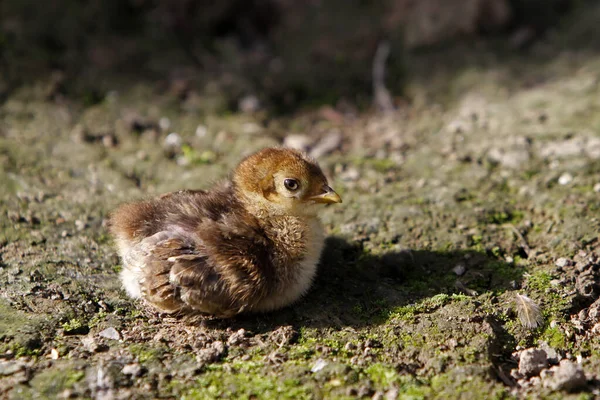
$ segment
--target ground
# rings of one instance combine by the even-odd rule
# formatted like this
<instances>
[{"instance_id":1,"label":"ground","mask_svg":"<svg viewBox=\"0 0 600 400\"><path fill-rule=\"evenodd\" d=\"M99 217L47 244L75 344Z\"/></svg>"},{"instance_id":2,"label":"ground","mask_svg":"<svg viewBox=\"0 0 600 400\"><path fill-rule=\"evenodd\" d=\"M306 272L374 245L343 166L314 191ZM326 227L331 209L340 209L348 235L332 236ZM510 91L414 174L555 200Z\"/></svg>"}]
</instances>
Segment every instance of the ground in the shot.
<instances>
[{"instance_id":1,"label":"ground","mask_svg":"<svg viewBox=\"0 0 600 400\"><path fill-rule=\"evenodd\" d=\"M291 113L209 111L220 100L218 89L188 96L147 81L108 81L100 99L62 95L63 76L48 74L12 90L0 106L0 395L7 398L360 398L508 398L526 396L549 398L591 398L600 392L600 288L598 284L600 161L600 52L588 43L599 34L595 21L600 9L596 6L574 15L526 50L509 49L494 39L407 54L405 84L394 111L383 113L342 104L304 107ZM315 154L345 203L325 208L322 217L329 236L313 289L298 303L281 311L222 320L207 318L176 318L154 312L127 297L118 281L120 262L106 228L107 214L120 203L183 188L204 188L225 176L240 158L259 148L284 143L306 148ZM583 369L585 380L575 385L556 383L557 363ZM541 368L528 371L521 356L526 348L545 349ZM538 305L540 315L527 319L524 312L521 295ZM256 98L245 99L251 112Z\"/></svg>"}]
</instances>

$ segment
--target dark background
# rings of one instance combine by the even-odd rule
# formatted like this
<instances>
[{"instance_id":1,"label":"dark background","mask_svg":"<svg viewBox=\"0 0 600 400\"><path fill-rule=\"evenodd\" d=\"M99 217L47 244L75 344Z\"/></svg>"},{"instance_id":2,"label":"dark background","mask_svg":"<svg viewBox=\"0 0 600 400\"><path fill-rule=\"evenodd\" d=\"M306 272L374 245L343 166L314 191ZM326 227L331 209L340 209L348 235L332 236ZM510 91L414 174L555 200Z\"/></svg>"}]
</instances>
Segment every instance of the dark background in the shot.
<instances>
[{"instance_id":1,"label":"dark background","mask_svg":"<svg viewBox=\"0 0 600 400\"><path fill-rule=\"evenodd\" d=\"M544 38L548 31L560 24L573 22L573 10L584 8L593 1L577 0L396 0L374 1L349 0L309 1L277 0L226 0L222 1L192 0L52 0L41 2L30 0L3 0L0 4L0 98L6 98L9 92L23 84L40 78L50 80L63 94L83 97L86 103L100 101L114 84L127 85L141 79L156 81L158 90L174 90L184 98L190 88L201 92L216 85L225 98L218 107L234 111L239 107L239 100L250 93L274 112L288 112L301 105L335 103L341 100L363 107L371 105L371 70L376 47L385 40L391 45L391 54L387 61L386 84L395 96L401 96L405 83L424 69L411 70L411 59L423 53L438 52L457 46L492 46L500 59L519 55ZM469 63L458 53L450 53L441 64Z\"/></svg>"}]
</instances>

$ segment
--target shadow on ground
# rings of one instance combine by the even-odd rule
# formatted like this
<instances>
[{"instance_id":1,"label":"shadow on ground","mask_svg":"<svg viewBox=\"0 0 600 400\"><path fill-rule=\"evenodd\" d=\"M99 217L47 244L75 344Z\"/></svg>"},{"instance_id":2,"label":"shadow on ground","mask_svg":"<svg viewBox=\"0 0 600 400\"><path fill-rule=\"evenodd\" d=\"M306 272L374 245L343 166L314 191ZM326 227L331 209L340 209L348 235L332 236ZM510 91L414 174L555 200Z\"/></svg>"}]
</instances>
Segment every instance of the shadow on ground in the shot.
<instances>
[{"instance_id":1,"label":"shadow on ground","mask_svg":"<svg viewBox=\"0 0 600 400\"><path fill-rule=\"evenodd\" d=\"M345 327L359 328L384 324L395 311L437 295L467 294L471 296L488 293L496 294L519 287L524 272L522 268L499 260L495 256L471 250L451 251L407 250L385 252L377 256L364 251L361 246L336 237L331 237L327 241L320 265L319 274L313 287L303 300L292 306L280 311L262 315L248 315L229 320L204 322L214 328L246 329L257 333L269 331L286 324L318 328L332 328L337 329Z\"/></svg>"}]
</instances>

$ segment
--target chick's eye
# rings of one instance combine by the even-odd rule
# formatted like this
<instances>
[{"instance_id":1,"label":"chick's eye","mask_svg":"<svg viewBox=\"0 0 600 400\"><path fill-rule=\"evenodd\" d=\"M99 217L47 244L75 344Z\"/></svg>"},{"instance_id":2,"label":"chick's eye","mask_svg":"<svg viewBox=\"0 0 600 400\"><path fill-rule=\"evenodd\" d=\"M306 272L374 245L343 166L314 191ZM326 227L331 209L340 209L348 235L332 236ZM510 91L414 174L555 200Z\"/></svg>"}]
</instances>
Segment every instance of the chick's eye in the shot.
<instances>
[{"instance_id":1,"label":"chick's eye","mask_svg":"<svg viewBox=\"0 0 600 400\"><path fill-rule=\"evenodd\" d=\"M284 185L288 190L293 191L297 190L299 188L299 184L297 180L293 179L285 179L284 181Z\"/></svg>"}]
</instances>

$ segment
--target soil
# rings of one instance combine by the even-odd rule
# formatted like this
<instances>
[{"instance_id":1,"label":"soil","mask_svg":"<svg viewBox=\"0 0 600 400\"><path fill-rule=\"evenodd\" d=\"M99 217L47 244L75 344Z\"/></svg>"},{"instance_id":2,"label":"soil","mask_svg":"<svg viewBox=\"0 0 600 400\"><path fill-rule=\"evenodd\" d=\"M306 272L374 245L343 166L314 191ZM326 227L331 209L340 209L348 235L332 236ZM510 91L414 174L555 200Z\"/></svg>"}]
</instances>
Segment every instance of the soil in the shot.
<instances>
[{"instance_id":1,"label":"soil","mask_svg":"<svg viewBox=\"0 0 600 400\"><path fill-rule=\"evenodd\" d=\"M287 114L272 113L255 98L245 97L244 113L212 106L224 103L219 84L201 92L185 79L148 80L108 76L99 86L107 90L70 93L68 77L58 73L42 75L6 92L0 110L0 398L186 398L294 398L505 398L522 397L590 399L600 393L599 217L600 163L600 55L597 48L599 6L587 5L525 50L513 48L505 38L491 38L406 54L404 87L394 100L397 110L384 113L357 108L345 102L299 109ZM178 318L150 311L127 297L118 280L120 262L106 228L106 217L119 203L184 188L204 188L224 177L243 156L261 148L287 142L314 152L345 203L325 208L322 218L329 234L314 287L299 303L278 312L221 320L198 317ZM519 371L519 354L534 347L542 361L522 375ZM517 294L528 297L538 308L533 325L523 320ZM558 367L566 366L557 383Z\"/></svg>"}]
</instances>

